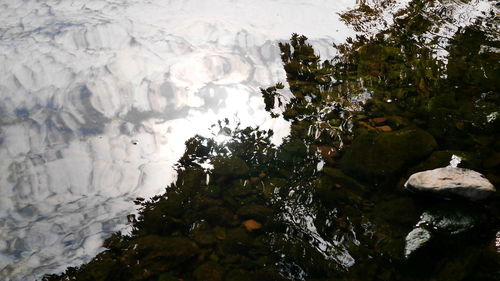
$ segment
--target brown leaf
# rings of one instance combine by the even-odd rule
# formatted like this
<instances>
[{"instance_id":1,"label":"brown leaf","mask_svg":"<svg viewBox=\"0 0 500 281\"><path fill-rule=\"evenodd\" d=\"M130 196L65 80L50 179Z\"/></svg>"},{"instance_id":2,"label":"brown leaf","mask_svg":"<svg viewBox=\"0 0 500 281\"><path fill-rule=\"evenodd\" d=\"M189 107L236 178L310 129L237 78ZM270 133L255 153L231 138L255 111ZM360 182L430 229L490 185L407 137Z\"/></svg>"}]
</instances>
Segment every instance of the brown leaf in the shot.
<instances>
[{"instance_id":1,"label":"brown leaf","mask_svg":"<svg viewBox=\"0 0 500 281\"><path fill-rule=\"evenodd\" d=\"M261 227L262 229L262 224L253 219L250 219L245 221L244 220L243 224L246 229L251 232L251 231L260 229Z\"/></svg>"},{"instance_id":2,"label":"brown leaf","mask_svg":"<svg viewBox=\"0 0 500 281\"><path fill-rule=\"evenodd\" d=\"M377 124L386 122L388 119L388 117L376 117L378 118L373 118L372 121L373 123Z\"/></svg>"},{"instance_id":3,"label":"brown leaf","mask_svg":"<svg viewBox=\"0 0 500 281\"><path fill-rule=\"evenodd\" d=\"M376 127L377 130L383 132L391 132L392 130L393 129L389 126L385 125L384 126L380 126Z\"/></svg>"}]
</instances>

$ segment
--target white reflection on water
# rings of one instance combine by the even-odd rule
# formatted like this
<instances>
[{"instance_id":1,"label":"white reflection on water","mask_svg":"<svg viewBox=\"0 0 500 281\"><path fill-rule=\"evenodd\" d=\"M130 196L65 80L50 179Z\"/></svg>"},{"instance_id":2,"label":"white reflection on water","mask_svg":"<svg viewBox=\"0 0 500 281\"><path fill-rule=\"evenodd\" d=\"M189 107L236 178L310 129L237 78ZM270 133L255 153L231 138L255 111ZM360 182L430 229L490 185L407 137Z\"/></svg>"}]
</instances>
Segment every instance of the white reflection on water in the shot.
<instances>
[{"instance_id":1,"label":"white reflection on water","mask_svg":"<svg viewBox=\"0 0 500 281\"><path fill-rule=\"evenodd\" d=\"M126 230L126 215L134 210L131 200L138 196L147 197L161 192L176 177L171 165L183 154L185 140L196 133L207 134L210 125L225 117L241 121L243 125L255 125L275 129L277 141L289 131L284 120L271 120L265 111L258 87L266 87L285 79L276 42L288 39L292 32L302 33L312 38L312 42L323 57L331 56L330 42L343 40L350 32L338 19L334 13L354 4L354 0L328 1L256 1L161 1L109 1L67 0L61 1L9 0L0 3L0 280L34 279L45 273L61 271L68 265L77 265L87 261L99 251L103 238L116 230Z\"/></svg>"}]
</instances>

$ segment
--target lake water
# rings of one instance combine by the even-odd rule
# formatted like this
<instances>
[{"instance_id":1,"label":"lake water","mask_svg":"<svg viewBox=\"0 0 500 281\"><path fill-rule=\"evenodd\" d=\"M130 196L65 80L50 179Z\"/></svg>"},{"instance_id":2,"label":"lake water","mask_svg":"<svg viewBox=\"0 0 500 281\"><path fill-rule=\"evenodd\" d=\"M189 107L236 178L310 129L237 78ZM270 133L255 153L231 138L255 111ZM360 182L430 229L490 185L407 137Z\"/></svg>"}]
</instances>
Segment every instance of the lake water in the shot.
<instances>
[{"instance_id":1,"label":"lake water","mask_svg":"<svg viewBox=\"0 0 500 281\"><path fill-rule=\"evenodd\" d=\"M274 129L276 144L288 133L288 124L282 119L271 119L265 110L259 89L286 81L277 42L287 40L293 32L306 35L323 58L332 57L331 43L341 41L354 33L341 22L336 13L354 5L354 0L325 1L237 0L206 1L198 0L91 1L77 0L68 1L0 0L0 280L32 280L46 273L61 271L69 265L78 265L89 260L100 250L103 239L118 230L127 230L126 215L135 211L132 200L138 196L147 197L160 193L176 176L172 166L184 152L184 140L198 133L210 135L209 126L226 117L232 122Z\"/></svg>"}]
</instances>

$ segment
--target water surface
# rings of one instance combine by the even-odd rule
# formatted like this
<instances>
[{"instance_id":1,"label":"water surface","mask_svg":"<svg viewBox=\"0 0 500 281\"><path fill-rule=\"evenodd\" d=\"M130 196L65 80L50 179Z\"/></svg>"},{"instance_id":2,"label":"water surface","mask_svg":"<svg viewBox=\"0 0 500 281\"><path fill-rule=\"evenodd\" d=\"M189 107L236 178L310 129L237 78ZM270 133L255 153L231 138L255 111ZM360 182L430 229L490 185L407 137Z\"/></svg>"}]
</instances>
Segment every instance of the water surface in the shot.
<instances>
[{"instance_id":1,"label":"water surface","mask_svg":"<svg viewBox=\"0 0 500 281\"><path fill-rule=\"evenodd\" d=\"M275 129L275 142L288 133L288 124L280 119L271 119L265 111L259 88L286 81L276 42L288 39L292 32L307 34L318 52L325 58L333 56L331 42L344 40L352 32L340 22L336 13L354 4L354 0L330 1L120 1L0 1L0 160L0 280L20 280L33 279L45 273L61 271L68 265L77 265L87 261L100 250L103 238L116 231L127 229L126 215L134 211L132 199L138 196L147 197L160 193L177 177L172 167L184 151L184 141L195 134L209 134L210 125L227 116L232 122Z\"/></svg>"}]
</instances>

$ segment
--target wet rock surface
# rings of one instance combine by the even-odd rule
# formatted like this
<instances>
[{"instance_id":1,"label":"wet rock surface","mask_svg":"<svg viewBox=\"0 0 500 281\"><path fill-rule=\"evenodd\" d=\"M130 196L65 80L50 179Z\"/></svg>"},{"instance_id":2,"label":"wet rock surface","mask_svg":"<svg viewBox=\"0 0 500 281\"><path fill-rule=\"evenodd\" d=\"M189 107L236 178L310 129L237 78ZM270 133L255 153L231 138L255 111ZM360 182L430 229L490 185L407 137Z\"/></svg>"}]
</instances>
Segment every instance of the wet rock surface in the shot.
<instances>
[{"instance_id":1,"label":"wet rock surface","mask_svg":"<svg viewBox=\"0 0 500 281\"><path fill-rule=\"evenodd\" d=\"M439 150L431 153L429 157L420 163L413 167L408 170L410 175L415 173L420 172L427 170L431 170L444 167L451 166L470 169L474 170L480 167L480 164L476 156L472 152L455 150ZM452 165L453 160L457 162Z\"/></svg>"},{"instance_id":2,"label":"wet rock surface","mask_svg":"<svg viewBox=\"0 0 500 281\"><path fill-rule=\"evenodd\" d=\"M405 184L405 187L411 190L433 193L443 196L458 196L475 201L484 199L490 196L496 192L495 187L481 174L472 170L461 168L445 167L432 170L421 172L411 175Z\"/></svg>"},{"instance_id":3,"label":"wet rock surface","mask_svg":"<svg viewBox=\"0 0 500 281\"><path fill-rule=\"evenodd\" d=\"M477 239L476 235L479 235L473 231L480 228L486 223L487 212L479 206L460 202L438 202L436 205L431 207L422 213L414 229L408 233L405 239L405 258L411 258L415 253L431 243L436 250L448 247L457 247L461 242ZM426 249L432 253L431 246Z\"/></svg>"},{"instance_id":4,"label":"wet rock surface","mask_svg":"<svg viewBox=\"0 0 500 281\"><path fill-rule=\"evenodd\" d=\"M377 177L386 177L391 176L400 171L405 166L420 160L429 154L438 145L432 136L422 129L416 128L406 128L398 131L377 133L375 132L367 132L357 137L353 142L340 162L342 169L352 174L359 175L366 178Z\"/></svg>"},{"instance_id":5,"label":"wet rock surface","mask_svg":"<svg viewBox=\"0 0 500 281\"><path fill-rule=\"evenodd\" d=\"M405 245L404 254L406 258L408 258L416 251L424 246L430 241L432 236L430 232L426 229L424 228L418 227L414 229L409 233L408 234L405 239Z\"/></svg>"},{"instance_id":6,"label":"wet rock surface","mask_svg":"<svg viewBox=\"0 0 500 281\"><path fill-rule=\"evenodd\" d=\"M460 234L478 227L483 222L481 215L477 209L464 207L459 204L450 206L448 205L439 205L425 212L421 215L420 220L417 225L430 229L434 232L450 235Z\"/></svg>"}]
</instances>

